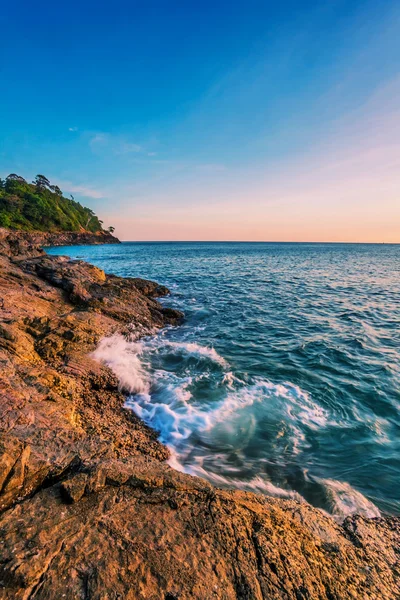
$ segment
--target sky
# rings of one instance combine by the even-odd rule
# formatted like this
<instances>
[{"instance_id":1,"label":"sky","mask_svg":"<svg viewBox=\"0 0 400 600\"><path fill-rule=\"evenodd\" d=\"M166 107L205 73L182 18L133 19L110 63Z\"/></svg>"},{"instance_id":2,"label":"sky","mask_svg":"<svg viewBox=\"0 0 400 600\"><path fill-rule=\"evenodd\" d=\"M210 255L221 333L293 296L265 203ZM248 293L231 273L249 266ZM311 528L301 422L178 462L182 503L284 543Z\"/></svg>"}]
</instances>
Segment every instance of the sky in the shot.
<instances>
[{"instance_id":1,"label":"sky","mask_svg":"<svg viewBox=\"0 0 400 600\"><path fill-rule=\"evenodd\" d=\"M392 0L212 1L176 0L55 2L17 1L3 6L0 16L0 177L15 172L30 180L39 172L91 209L124 240L216 240L400 242L400 3Z\"/></svg>"}]
</instances>

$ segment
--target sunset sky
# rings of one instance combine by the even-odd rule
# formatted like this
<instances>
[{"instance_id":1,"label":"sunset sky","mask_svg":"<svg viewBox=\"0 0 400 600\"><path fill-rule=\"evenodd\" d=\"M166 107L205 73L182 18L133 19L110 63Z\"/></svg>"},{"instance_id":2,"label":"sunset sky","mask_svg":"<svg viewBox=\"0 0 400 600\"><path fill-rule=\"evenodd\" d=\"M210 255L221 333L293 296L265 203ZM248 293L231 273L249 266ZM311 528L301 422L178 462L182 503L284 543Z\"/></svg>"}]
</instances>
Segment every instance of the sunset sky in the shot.
<instances>
[{"instance_id":1,"label":"sunset sky","mask_svg":"<svg viewBox=\"0 0 400 600\"><path fill-rule=\"evenodd\" d=\"M123 240L235 240L400 242L400 2L382 0L248 1L186 1L42 2L34 5L26 0L3 6L1 14L0 177L14 171L30 179L40 172L98 214Z\"/></svg>"}]
</instances>

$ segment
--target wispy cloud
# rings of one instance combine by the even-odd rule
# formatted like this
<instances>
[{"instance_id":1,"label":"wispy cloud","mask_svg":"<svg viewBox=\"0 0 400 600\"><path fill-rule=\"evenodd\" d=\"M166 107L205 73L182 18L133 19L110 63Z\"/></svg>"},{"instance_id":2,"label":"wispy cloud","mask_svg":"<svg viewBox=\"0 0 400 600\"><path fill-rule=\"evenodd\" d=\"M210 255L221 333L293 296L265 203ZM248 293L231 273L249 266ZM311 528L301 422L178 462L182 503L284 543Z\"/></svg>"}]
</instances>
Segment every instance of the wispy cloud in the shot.
<instances>
[{"instance_id":1,"label":"wispy cloud","mask_svg":"<svg viewBox=\"0 0 400 600\"><path fill-rule=\"evenodd\" d=\"M114 153L117 154L122 154L137 153L142 151L142 147L139 145L134 143L121 141L114 149Z\"/></svg>"},{"instance_id":2,"label":"wispy cloud","mask_svg":"<svg viewBox=\"0 0 400 600\"><path fill-rule=\"evenodd\" d=\"M71 132L76 132L78 131L78 127L74 126L75 127L69 127L68 131L69 130Z\"/></svg>"},{"instance_id":3,"label":"wispy cloud","mask_svg":"<svg viewBox=\"0 0 400 600\"><path fill-rule=\"evenodd\" d=\"M100 132L96 133L90 137L89 141L89 145L92 151L96 151L107 145L108 141L107 140L107 134Z\"/></svg>"},{"instance_id":4,"label":"wispy cloud","mask_svg":"<svg viewBox=\"0 0 400 600\"><path fill-rule=\"evenodd\" d=\"M149 155L141 145L133 141L122 135L115 135L104 132L97 132L92 134L89 140L89 145L92 151L97 154L102 154L107 153L115 155L127 155L133 153L140 153L145 152Z\"/></svg>"},{"instance_id":5,"label":"wispy cloud","mask_svg":"<svg viewBox=\"0 0 400 600\"><path fill-rule=\"evenodd\" d=\"M58 184L65 193L76 193L88 198L99 199L105 197L105 192L101 190L95 188L89 185L81 184L77 184L67 181L58 180Z\"/></svg>"}]
</instances>

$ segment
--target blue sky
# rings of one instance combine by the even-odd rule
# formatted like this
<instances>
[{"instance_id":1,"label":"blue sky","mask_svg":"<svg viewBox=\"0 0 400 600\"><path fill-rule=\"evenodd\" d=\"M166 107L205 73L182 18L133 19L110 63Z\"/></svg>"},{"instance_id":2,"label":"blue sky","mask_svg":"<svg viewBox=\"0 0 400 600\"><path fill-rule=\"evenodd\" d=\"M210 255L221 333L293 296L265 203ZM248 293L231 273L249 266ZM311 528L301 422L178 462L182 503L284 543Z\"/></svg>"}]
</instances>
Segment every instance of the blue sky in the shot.
<instances>
[{"instance_id":1,"label":"blue sky","mask_svg":"<svg viewBox=\"0 0 400 600\"><path fill-rule=\"evenodd\" d=\"M3 8L1 16L0 175L16 172L30 179L39 171L93 209L125 239L232 239L366 241L400 241L400 120L400 4L388 1L222 2L117 2L42 3L20 2Z\"/></svg>"}]
</instances>

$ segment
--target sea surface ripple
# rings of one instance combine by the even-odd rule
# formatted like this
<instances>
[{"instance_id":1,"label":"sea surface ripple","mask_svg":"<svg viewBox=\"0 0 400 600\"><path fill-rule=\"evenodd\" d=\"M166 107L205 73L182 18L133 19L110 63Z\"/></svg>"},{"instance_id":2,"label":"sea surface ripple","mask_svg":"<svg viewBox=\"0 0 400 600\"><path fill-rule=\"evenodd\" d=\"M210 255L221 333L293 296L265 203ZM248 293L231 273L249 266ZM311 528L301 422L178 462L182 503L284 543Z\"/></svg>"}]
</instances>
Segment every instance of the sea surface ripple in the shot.
<instances>
[{"instance_id":1,"label":"sea surface ripple","mask_svg":"<svg viewBox=\"0 0 400 600\"><path fill-rule=\"evenodd\" d=\"M117 372L123 386L131 393L127 404L160 433L160 438L172 451L171 463L179 469L205 477L220 486L232 486L282 497L302 498L340 518L357 511L373 517L382 513L400 514L400 245L252 243L124 243L120 245L55 248L48 252L81 258L117 275L150 278L169 287L173 294L162 302L186 312L183 326L167 329L146 340L128 342L119 335L102 341L97 353Z\"/></svg>"}]
</instances>

